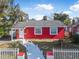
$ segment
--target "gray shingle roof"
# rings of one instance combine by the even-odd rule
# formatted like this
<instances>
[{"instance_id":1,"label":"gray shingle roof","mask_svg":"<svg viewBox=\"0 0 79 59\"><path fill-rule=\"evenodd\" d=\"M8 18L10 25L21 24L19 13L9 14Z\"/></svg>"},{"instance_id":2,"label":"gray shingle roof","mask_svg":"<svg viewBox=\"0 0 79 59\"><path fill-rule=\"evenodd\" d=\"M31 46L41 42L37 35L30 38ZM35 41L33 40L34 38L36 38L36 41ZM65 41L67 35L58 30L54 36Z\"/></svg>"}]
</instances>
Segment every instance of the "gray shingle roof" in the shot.
<instances>
[{"instance_id":1,"label":"gray shingle roof","mask_svg":"<svg viewBox=\"0 0 79 59\"><path fill-rule=\"evenodd\" d=\"M30 27L40 26L44 27L57 26L64 26L64 25L61 21L55 20L45 20L47 21L41 20L39 21L35 20L29 20L25 22L19 22L14 25L13 24L13 28L24 28L25 26Z\"/></svg>"}]
</instances>

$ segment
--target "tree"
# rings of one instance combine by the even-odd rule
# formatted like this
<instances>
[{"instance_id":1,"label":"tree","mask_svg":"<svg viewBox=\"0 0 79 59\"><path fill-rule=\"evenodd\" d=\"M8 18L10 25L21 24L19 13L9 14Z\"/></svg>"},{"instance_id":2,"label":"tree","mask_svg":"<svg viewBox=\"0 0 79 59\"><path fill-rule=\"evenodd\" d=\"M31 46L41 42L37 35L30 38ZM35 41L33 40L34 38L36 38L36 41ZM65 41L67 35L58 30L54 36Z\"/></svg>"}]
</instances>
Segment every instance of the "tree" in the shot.
<instances>
[{"instance_id":1,"label":"tree","mask_svg":"<svg viewBox=\"0 0 79 59\"><path fill-rule=\"evenodd\" d=\"M65 19L64 22L65 25L70 25L71 23L71 19Z\"/></svg>"},{"instance_id":2,"label":"tree","mask_svg":"<svg viewBox=\"0 0 79 59\"><path fill-rule=\"evenodd\" d=\"M2 29L1 33L0 31L0 36L4 35L5 33L5 28L7 24L6 23L7 20L6 17L8 13L5 12L9 9L8 8L10 1L8 0L4 1L6 0L0 0L0 29Z\"/></svg>"},{"instance_id":3,"label":"tree","mask_svg":"<svg viewBox=\"0 0 79 59\"><path fill-rule=\"evenodd\" d=\"M14 5L14 0L6 0L6 1L5 0L0 0L0 28L2 30L3 29L3 32L5 36L5 33L7 33L8 35L9 31L14 23L15 23L15 20L17 22L19 21L19 19L23 20L23 17L22 17L23 15L20 14L21 13L19 4ZM3 2L2 4L1 2ZM7 2L8 2L8 3ZM7 3L7 4L6 3ZM0 36L1 36L1 35Z\"/></svg>"},{"instance_id":4,"label":"tree","mask_svg":"<svg viewBox=\"0 0 79 59\"><path fill-rule=\"evenodd\" d=\"M68 15L64 13L54 13L54 20L61 20L59 21L64 22L64 20L69 19L69 15Z\"/></svg>"},{"instance_id":5,"label":"tree","mask_svg":"<svg viewBox=\"0 0 79 59\"><path fill-rule=\"evenodd\" d=\"M14 1L12 0L0 0L0 29L2 29L2 33L3 32L0 36L2 36L3 33L5 36L7 29L8 28L10 27L7 25L11 25L12 24L8 24L10 20L9 18L11 17L9 16L10 14L11 9L9 9L14 7L9 4Z\"/></svg>"}]
</instances>

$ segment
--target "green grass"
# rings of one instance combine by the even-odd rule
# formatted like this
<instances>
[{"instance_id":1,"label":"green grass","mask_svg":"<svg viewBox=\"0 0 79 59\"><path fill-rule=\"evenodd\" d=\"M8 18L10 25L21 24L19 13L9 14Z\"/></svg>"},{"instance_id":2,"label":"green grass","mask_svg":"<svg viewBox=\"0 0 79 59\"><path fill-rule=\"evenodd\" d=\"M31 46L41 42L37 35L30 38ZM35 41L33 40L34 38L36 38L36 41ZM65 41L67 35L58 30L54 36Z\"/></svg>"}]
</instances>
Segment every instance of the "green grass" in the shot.
<instances>
[{"instance_id":1,"label":"green grass","mask_svg":"<svg viewBox=\"0 0 79 59\"><path fill-rule=\"evenodd\" d=\"M57 42L32 42L39 46L40 49L44 51L51 51L55 46L55 48L58 47L56 48L60 47L60 45L59 41L55 41Z\"/></svg>"}]
</instances>

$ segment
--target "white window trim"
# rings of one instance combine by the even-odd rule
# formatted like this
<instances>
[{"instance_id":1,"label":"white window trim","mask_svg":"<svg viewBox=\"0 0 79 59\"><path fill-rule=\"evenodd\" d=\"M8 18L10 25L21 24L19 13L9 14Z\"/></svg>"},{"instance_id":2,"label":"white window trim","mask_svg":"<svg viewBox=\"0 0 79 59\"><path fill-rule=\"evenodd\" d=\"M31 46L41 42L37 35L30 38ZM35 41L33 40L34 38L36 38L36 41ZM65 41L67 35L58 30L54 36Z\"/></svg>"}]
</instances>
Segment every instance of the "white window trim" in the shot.
<instances>
[{"instance_id":1,"label":"white window trim","mask_svg":"<svg viewBox=\"0 0 79 59\"><path fill-rule=\"evenodd\" d=\"M42 27L38 27L40 28L41 28L41 33L36 33L36 29L37 27L34 27L34 34L37 35L42 35Z\"/></svg>"},{"instance_id":2,"label":"white window trim","mask_svg":"<svg viewBox=\"0 0 79 59\"><path fill-rule=\"evenodd\" d=\"M58 27L50 27L50 35L57 35L58 33ZM56 33L57 34L52 34L51 32L52 30L51 29L53 28L57 28Z\"/></svg>"}]
</instances>

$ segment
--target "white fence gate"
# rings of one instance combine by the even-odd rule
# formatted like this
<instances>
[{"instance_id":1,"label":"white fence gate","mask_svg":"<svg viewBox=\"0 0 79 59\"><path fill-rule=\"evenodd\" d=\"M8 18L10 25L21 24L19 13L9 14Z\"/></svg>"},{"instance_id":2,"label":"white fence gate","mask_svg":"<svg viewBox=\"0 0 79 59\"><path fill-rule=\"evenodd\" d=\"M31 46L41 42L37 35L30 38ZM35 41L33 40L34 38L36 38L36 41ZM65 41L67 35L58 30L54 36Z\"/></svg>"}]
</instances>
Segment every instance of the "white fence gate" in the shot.
<instances>
[{"instance_id":1,"label":"white fence gate","mask_svg":"<svg viewBox=\"0 0 79 59\"><path fill-rule=\"evenodd\" d=\"M17 59L17 54L19 53L19 49L17 48L0 48L0 59Z\"/></svg>"},{"instance_id":2,"label":"white fence gate","mask_svg":"<svg viewBox=\"0 0 79 59\"><path fill-rule=\"evenodd\" d=\"M79 49L53 49L53 57L54 55L53 59L79 59Z\"/></svg>"}]
</instances>

